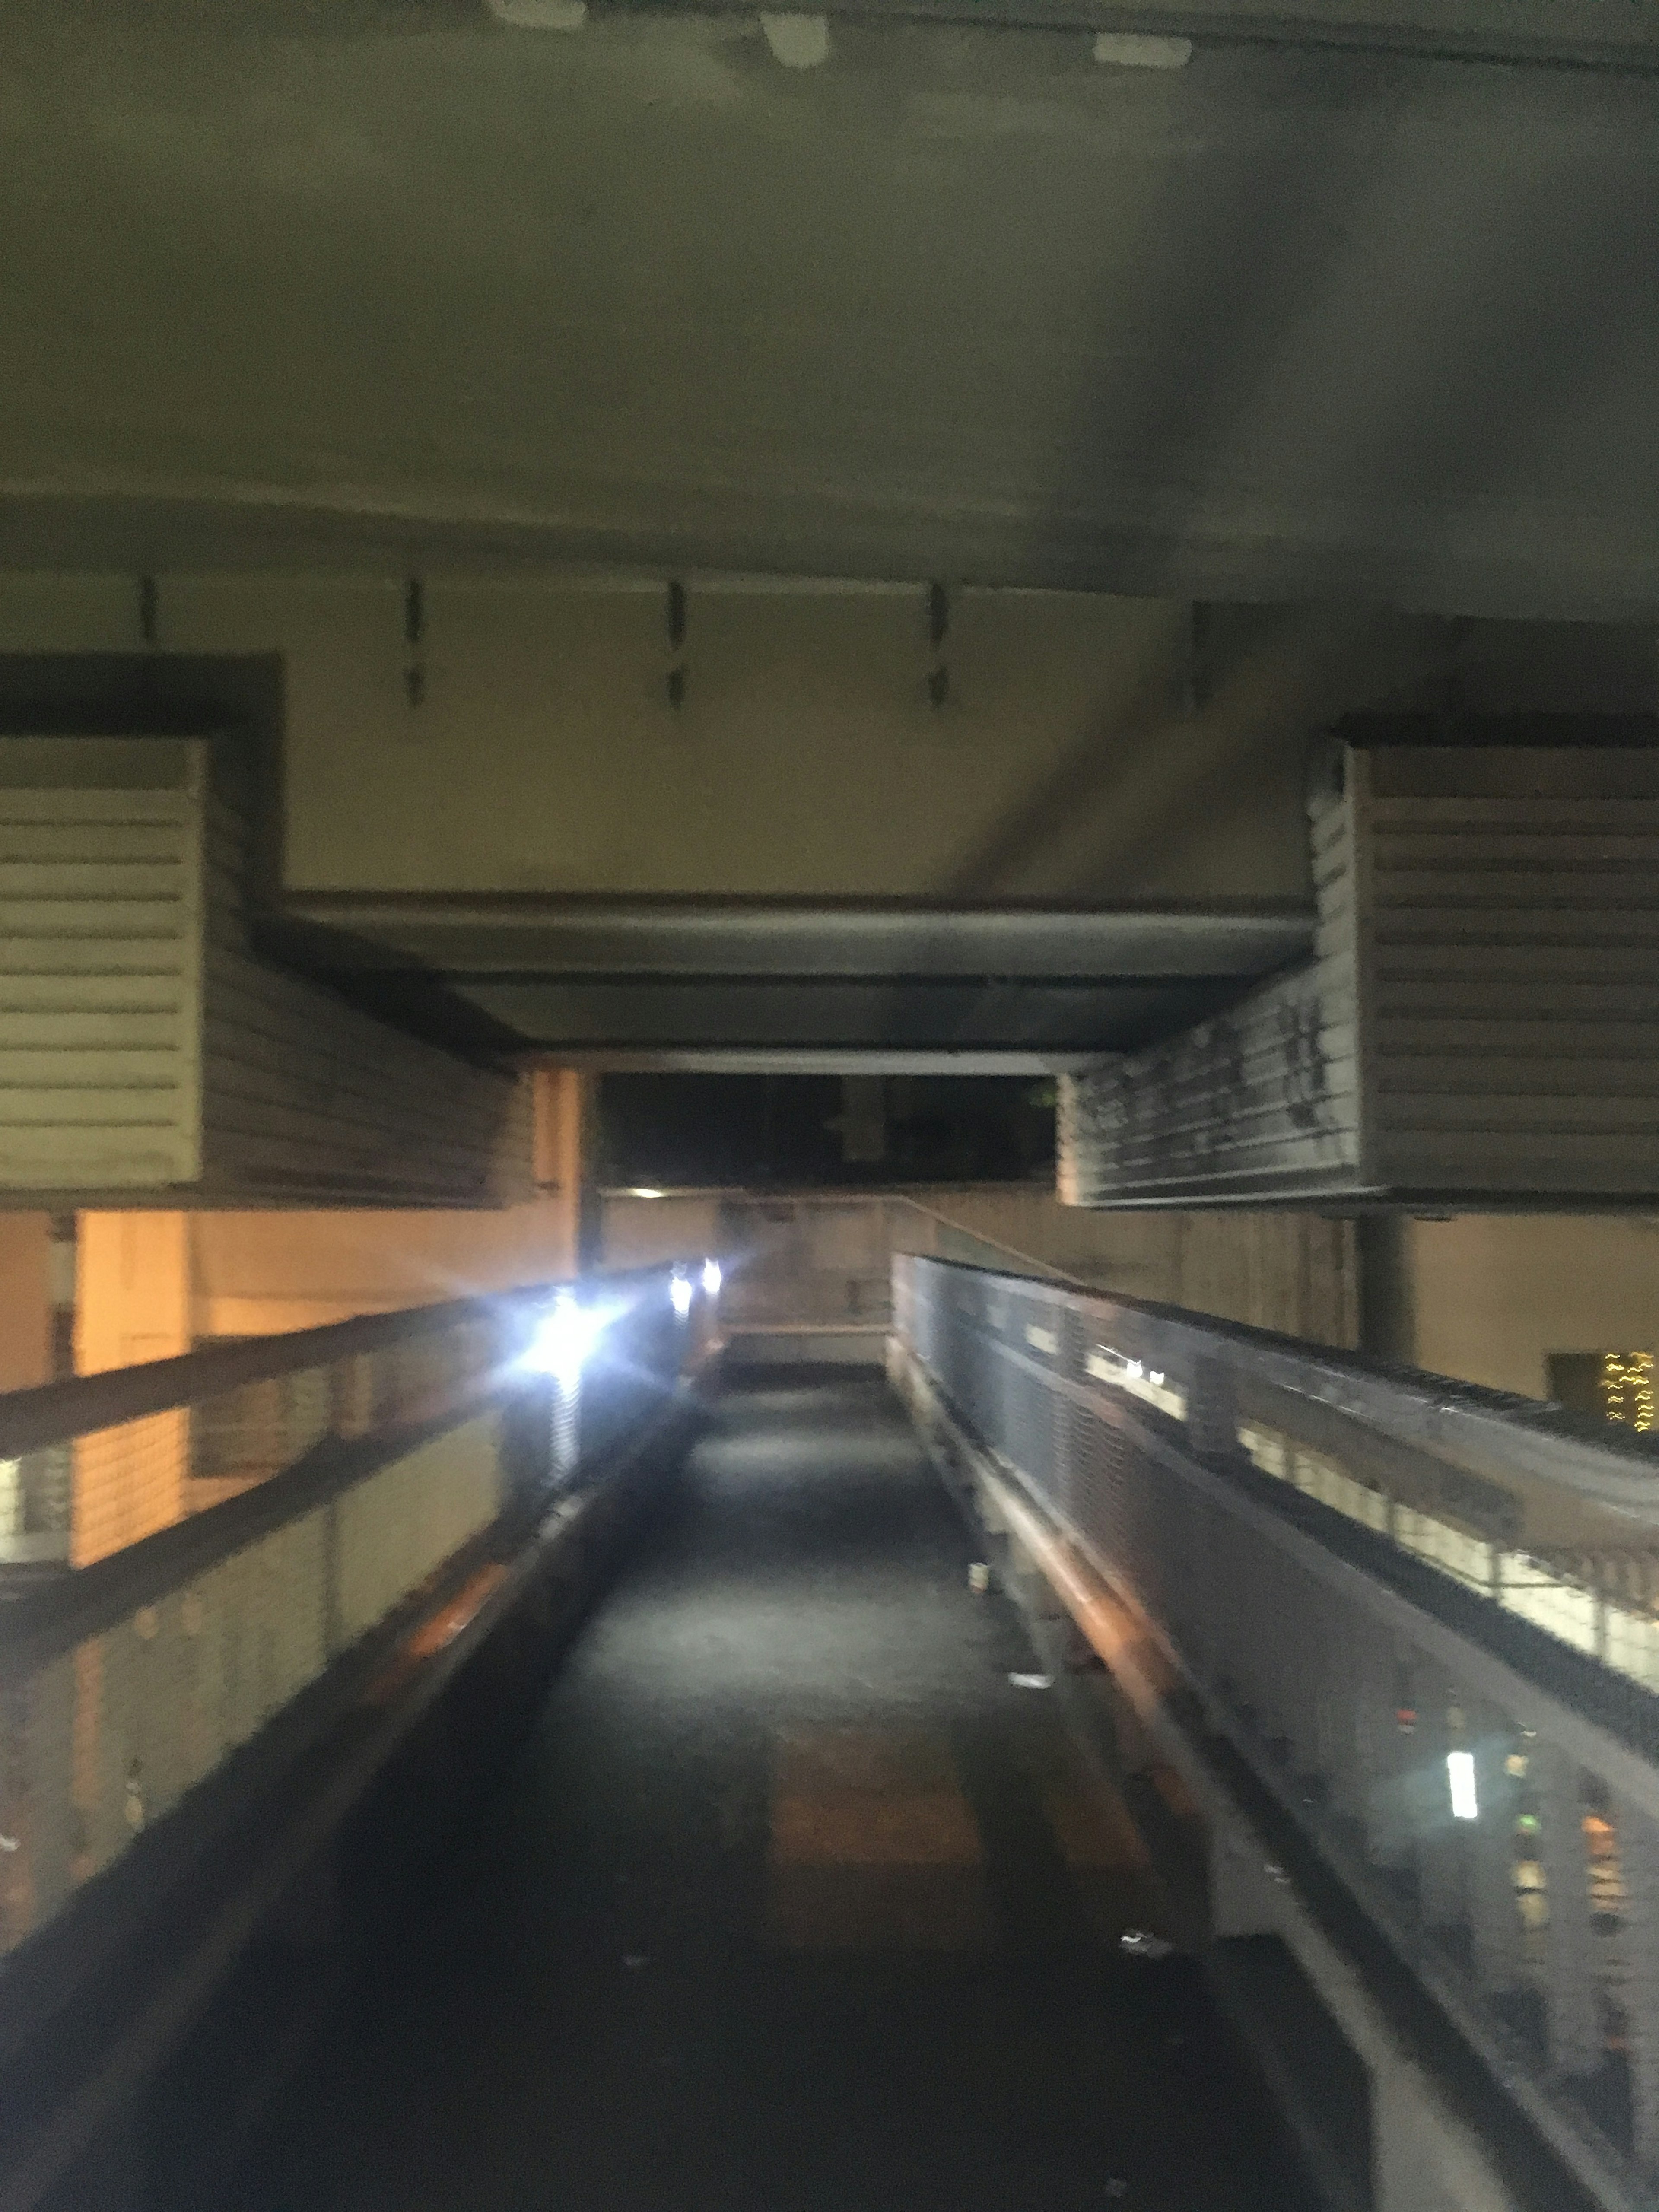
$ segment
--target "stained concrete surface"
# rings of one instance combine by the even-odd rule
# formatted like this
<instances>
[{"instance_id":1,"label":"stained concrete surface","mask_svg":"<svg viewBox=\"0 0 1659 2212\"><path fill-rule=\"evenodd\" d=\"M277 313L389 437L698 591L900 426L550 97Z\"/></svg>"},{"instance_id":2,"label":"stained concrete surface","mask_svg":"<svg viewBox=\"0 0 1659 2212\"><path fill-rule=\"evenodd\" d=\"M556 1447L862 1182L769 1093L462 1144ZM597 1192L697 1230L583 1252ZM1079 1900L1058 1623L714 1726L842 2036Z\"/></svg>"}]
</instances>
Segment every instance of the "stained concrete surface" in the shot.
<instances>
[{"instance_id":1,"label":"stained concrete surface","mask_svg":"<svg viewBox=\"0 0 1659 2212\"><path fill-rule=\"evenodd\" d=\"M1121 2203L1152 2212L1301 2212L1302 2186L1281 2162L1191 1962L1125 1959L1115 1936L1158 1911L1133 1831L1075 1759L1047 1692L1009 1681L1036 1665L1010 1605L969 1591L968 1535L878 1380L786 1380L724 1396L669 1504L568 1661L517 1772L307 2065L234 2197L253 2212L1073 2212Z\"/></svg>"}]
</instances>

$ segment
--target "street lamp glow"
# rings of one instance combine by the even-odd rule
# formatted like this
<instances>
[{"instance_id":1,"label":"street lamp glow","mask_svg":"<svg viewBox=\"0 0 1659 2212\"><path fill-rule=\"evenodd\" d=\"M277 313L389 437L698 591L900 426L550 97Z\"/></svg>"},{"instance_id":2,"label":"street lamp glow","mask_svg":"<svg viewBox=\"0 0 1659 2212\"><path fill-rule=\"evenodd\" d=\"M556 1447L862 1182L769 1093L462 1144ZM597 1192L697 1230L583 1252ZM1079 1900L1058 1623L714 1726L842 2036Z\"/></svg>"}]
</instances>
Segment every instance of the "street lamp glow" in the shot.
<instances>
[{"instance_id":1,"label":"street lamp glow","mask_svg":"<svg viewBox=\"0 0 1659 2212\"><path fill-rule=\"evenodd\" d=\"M1448 1753L1446 1759L1453 1817L1459 1820L1474 1820L1480 1815L1474 1754L1465 1750L1455 1750Z\"/></svg>"},{"instance_id":2,"label":"street lamp glow","mask_svg":"<svg viewBox=\"0 0 1659 2212\"><path fill-rule=\"evenodd\" d=\"M671 1280L670 1291L671 1300L676 1315L683 1320L689 1316L693 1299L693 1286L688 1277L677 1270Z\"/></svg>"},{"instance_id":3,"label":"street lamp glow","mask_svg":"<svg viewBox=\"0 0 1659 2212\"><path fill-rule=\"evenodd\" d=\"M702 1273L702 1285L706 1294L711 1298L719 1297L723 1279L723 1271L718 1260L712 1257L705 1260Z\"/></svg>"}]
</instances>

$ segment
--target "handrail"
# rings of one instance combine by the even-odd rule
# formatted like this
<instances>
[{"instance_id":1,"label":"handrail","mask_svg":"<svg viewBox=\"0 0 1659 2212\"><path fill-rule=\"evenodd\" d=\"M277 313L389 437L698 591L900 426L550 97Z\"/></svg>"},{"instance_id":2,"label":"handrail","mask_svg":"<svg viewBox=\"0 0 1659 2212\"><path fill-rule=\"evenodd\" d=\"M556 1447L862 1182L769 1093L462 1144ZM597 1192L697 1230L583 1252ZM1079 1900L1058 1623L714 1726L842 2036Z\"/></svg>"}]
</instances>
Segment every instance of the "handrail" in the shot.
<instances>
[{"instance_id":1,"label":"handrail","mask_svg":"<svg viewBox=\"0 0 1659 2212\"><path fill-rule=\"evenodd\" d=\"M1036 1255L1021 1252L1017 1247L956 1220L908 1194L900 1194L899 1202L961 1237L1020 1261L1023 1268L1036 1268L1039 1278L1082 1290L1089 1287L1079 1278ZM953 1262L950 1264L975 1264L970 1262Z\"/></svg>"},{"instance_id":2,"label":"handrail","mask_svg":"<svg viewBox=\"0 0 1659 2212\"><path fill-rule=\"evenodd\" d=\"M547 1293L543 1287L482 1296L205 1346L172 1357L38 1385L0 1395L0 1456L11 1457L70 1441L76 1437L191 1405L204 1398L396 1343L442 1333L492 1315L505 1302L529 1302Z\"/></svg>"},{"instance_id":3,"label":"handrail","mask_svg":"<svg viewBox=\"0 0 1659 2212\"><path fill-rule=\"evenodd\" d=\"M1629 2212L1651 2207L1659 2165L1659 1451L1654 1438L1492 1392L1165 1306L916 1255L896 1262L894 1376L927 1433L975 1454L1128 1609L1173 1670L1203 1729L1228 1744L1595 2201ZM1487 1501L1464 1471L1472 1458L1510 1477L1517 1525L1496 1536L1468 1533ZM1613 1540L1539 1537L1532 1528L1587 1526L1586 1500L1624 1516ZM1401 1448L1368 1455L1364 1423Z\"/></svg>"},{"instance_id":4,"label":"handrail","mask_svg":"<svg viewBox=\"0 0 1659 2212\"><path fill-rule=\"evenodd\" d=\"M7 1474L70 1492L74 1570L0 1586L0 1964L54 1920L95 1876L386 1623L482 1545L491 1557L517 1555L557 1500L605 1478L629 1436L675 1392L707 1325L696 1300L670 1296L673 1263L562 1285L566 1298L598 1304L601 1322L527 1362L532 1322L554 1287L543 1285L266 1338L0 1401L0 1434L37 1440Z\"/></svg>"},{"instance_id":5,"label":"handrail","mask_svg":"<svg viewBox=\"0 0 1659 2212\"><path fill-rule=\"evenodd\" d=\"M1161 1302L1069 1280L1060 1284L960 1261L938 1262L1007 1282L1011 1289L1054 1291L1119 1310L1156 1324L1173 1325L1238 1356L1261 1358L1276 1385L1440 1456L1491 1465L1572 1490L1603 1509L1659 1527L1659 1431L1645 1432L1550 1401L1543 1401Z\"/></svg>"},{"instance_id":6,"label":"handrail","mask_svg":"<svg viewBox=\"0 0 1659 2212\"><path fill-rule=\"evenodd\" d=\"M487 1409L501 1397L503 1385L498 1381L426 1420L398 1423L362 1439L328 1435L289 1465L240 1495L222 1500L78 1570L0 1590L0 1692L16 1686L76 1645L162 1600L179 1587L329 1503L430 1437Z\"/></svg>"},{"instance_id":7,"label":"handrail","mask_svg":"<svg viewBox=\"0 0 1659 2212\"><path fill-rule=\"evenodd\" d=\"M550 1280L488 1293L199 1347L185 1353L0 1393L0 1460L42 1449L105 1428L185 1407L206 1398L402 1341L436 1334L494 1316L504 1307L532 1309L560 1285ZM621 1284L661 1272L655 1267L586 1274L580 1281Z\"/></svg>"}]
</instances>

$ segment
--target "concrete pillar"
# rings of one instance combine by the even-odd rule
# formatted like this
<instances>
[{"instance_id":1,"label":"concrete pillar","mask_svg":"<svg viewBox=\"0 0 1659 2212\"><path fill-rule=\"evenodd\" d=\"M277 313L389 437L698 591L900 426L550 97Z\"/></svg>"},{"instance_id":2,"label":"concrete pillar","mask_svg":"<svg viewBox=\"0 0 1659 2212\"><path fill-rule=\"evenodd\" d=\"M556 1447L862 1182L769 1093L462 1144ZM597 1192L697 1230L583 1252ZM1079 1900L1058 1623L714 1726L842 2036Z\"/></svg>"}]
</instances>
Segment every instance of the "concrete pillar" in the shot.
<instances>
[{"instance_id":1,"label":"concrete pillar","mask_svg":"<svg viewBox=\"0 0 1659 2212\"><path fill-rule=\"evenodd\" d=\"M582 1070L550 1066L535 1071L533 1092L534 1135L532 1155L534 1179L544 1199L557 1197L574 1226L573 1272L591 1268L601 1263L604 1225L597 1176L599 1162L599 1078Z\"/></svg>"},{"instance_id":2,"label":"concrete pillar","mask_svg":"<svg viewBox=\"0 0 1659 2212\"><path fill-rule=\"evenodd\" d=\"M54 1307L51 1217L42 1212L0 1212L0 1390L17 1389L49 1380L52 1371L52 1324Z\"/></svg>"},{"instance_id":3,"label":"concrete pillar","mask_svg":"<svg viewBox=\"0 0 1659 2212\"><path fill-rule=\"evenodd\" d=\"M1597 2071L1604 2059L1604 2042L1594 1973L1594 1947L1580 1774L1573 1760L1554 1747L1540 1741L1534 1746L1530 1760L1536 1777L1540 1823L1540 1842L1548 1911L1546 1965L1549 2058L1553 2069L1565 2075Z\"/></svg>"},{"instance_id":4,"label":"concrete pillar","mask_svg":"<svg viewBox=\"0 0 1659 2212\"><path fill-rule=\"evenodd\" d=\"M192 1279L189 1217L182 1213L134 1211L82 1213L78 1223L75 1353L76 1370L83 1374L179 1355L191 1347ZM70 1559L82 1566L171 1524L184 1516L189 1417L182 1412L161 1414L76 1443Z\"/></svg>"},{"instance_id":5,"label":"concrete pillar","mask_svg":"<svg viewBox=\"0 0 1659 2212\"><path fill-rule=\"evenodd\" d=\"M1395 1869L1407 1863L1410 1850L1410 1760L1414 1737L1403 1732L1398 1714L1403 1686L1400 1656L1390 1638L1358 1623L1356 1742L1363 1800L1366 1856L1377 1866Z\"/></svg>"},{"instance_id":6,"label":"concrete pillar","mask_svg":"<svg viewBox=\"0 0 1659 2212\"><path fill-rule=\"evenodd\" d=\"M1465 1917L1462 1824L1455 1820L1451 1805L1448 1753L1455 1746L1448 1719L1454 1698L1451 1686L1441 1669L1420 1662L1415 1669L1418 1717L1413 1741L1417 1750L1413 1802L1419 1914L1425 1927L1437 1932L1460 1925Z\"/></svg>"},{"instance_id":7,"label":"concrete pillar","mask_svg":"<svg viewBox=\"0 0 1659 2212\"><path fill-rule=\"evenodd\" d=\"M1523 1975L1522 1931L1516 1892L1516 1838L1519 1795L1517 1779L1509 1772L1508 1760L1516 1748L1517 1730L1495 1707L1474 1705L1468 1710L1468 1747L1474 1759L1479 1813L1469 1838L1469 1900L1474 1978L1482 1995L1502 1995L1519 1986Z\"/></svg>"},{"instance_id":8,"label":"concrete pillar","mask_svg":"<svg viewBox=\"0 0 1659 2212\"><path fill-rule=\"evenodd\" d=\"M1360 1348L1373 1356L1402 1366L1416 1364L1417 1349L1413 1222L1400 1212L1376 1212L1361 1216L1356 1224Z\"/></svg>"}]
</instances>

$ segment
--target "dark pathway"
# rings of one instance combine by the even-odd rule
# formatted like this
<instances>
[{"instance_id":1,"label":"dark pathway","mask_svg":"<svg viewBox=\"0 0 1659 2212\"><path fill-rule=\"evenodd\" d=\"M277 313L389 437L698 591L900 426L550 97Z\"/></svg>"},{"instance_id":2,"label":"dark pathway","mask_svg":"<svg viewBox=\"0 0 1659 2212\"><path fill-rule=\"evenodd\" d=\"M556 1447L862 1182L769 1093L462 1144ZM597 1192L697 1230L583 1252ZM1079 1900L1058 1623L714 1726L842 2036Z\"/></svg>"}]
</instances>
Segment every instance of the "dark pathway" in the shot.
<instances>
[{"instance_id":1,"label":"dark pathway","mask_svg":"<svg viewBox=\"0 0 1659 2212\"><path fill-rule=\"evenodd\" d=\"M969 1591L967 1536L878 1382L794 1385L727 1397L692 1462L684 1490L572 1654L518 1776L439 1898L307 2074L246 2201L287 2212L1300 2212L1301 2197L1278 2174L1190 1966L1124 1959L1115 1936L1151 1912L1127 1823L1075 1765L1046 1694L1008 1681L1034 1664L1010 1607Z\"/></svg>"}]
</instances>

